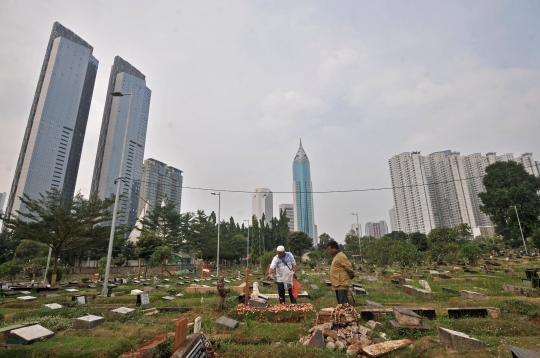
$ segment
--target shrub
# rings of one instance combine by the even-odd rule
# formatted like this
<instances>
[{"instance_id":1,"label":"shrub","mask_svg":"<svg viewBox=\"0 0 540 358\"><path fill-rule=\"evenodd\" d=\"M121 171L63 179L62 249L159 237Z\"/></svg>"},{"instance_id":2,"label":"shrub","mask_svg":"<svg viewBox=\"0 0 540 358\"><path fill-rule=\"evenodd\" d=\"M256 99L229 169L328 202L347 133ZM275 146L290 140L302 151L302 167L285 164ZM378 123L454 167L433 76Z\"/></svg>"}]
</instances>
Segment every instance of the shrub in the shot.
<instances>
[{"instance_id":1,"label":"shrub","mask_svg":"<svg viewBox=\"0 0 540 358\"><path fill-rule=\"evenodd\" d=\"M63 276L63 268L59 266L58 268L57 266L56 276L57 274L56 279L57 282L61 280ZM47 278L48 282L51 282L52 277L53 269L54 268L50 267L49 268L47 271Z\"/></svg>"}]
</instances>

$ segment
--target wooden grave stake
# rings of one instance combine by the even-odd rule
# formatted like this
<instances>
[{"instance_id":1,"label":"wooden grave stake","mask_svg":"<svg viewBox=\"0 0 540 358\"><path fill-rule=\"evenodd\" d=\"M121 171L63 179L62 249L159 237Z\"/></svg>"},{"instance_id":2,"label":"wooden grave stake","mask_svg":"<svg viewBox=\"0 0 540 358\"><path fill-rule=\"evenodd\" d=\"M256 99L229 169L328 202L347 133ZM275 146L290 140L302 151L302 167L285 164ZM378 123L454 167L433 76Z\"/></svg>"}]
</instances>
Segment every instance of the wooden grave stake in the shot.
<instances>
[{"instance_id":1,"label":"wooden grave stake","mask_svg":"<svg viewBox=\"0 0 540 358\"><path fill-rule=\"evenodd\" d=\"M178 350L178 349L185 341L187 336L188 326L188 320L187 318L183 318L177 322L175 333L174 347L174 351Z\"/></svg>"}]
</instances>

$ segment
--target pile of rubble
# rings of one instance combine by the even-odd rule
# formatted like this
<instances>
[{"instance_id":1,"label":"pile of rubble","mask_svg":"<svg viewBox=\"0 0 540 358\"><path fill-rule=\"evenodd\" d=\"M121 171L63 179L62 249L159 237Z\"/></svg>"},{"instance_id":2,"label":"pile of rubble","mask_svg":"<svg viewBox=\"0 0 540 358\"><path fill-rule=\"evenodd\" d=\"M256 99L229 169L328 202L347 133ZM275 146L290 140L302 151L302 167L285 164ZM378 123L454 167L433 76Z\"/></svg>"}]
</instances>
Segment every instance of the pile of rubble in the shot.
<instances>
[{"instance_id":1,"label":"pile of rubble","mask_svg":"<svg viewBox=\"0 0 540 358\"><path fill-rule=\"evenodd\" d=\"M309 330L309 335L300 338L300 342L307 345L341 351L346 350L346 354L355 356L363 353L369 357L376 357L390 351L410 344L411 340L384 341L384 337L375 337L371 330L381 324L371 320L367 324L370 328L358 324L358 314L351 305L345 304L332 308L325 308L318 313L316 322L314 327Z\"/></svg>"}]
</instances>

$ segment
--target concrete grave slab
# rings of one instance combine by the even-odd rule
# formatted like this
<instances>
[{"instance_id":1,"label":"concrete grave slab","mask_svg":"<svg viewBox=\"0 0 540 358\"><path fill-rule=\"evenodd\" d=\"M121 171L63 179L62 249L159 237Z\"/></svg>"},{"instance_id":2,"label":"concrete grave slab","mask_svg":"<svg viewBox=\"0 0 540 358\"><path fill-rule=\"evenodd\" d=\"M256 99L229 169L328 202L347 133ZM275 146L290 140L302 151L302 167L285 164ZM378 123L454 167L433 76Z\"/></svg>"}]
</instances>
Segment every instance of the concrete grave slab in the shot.
<instances>
[{"instance_id":1,"label":"concrete grave slab","mask_svg":"<svg viewBox=\"0 0 540 358\"><path fill-rule=\"evenodd\" d=\"M6 346L28 345L33 343L39 341L52 337L55 333L39 325L33 325L25 327L11 330L8 337L6 341Z\"/></svg>"},{"instance_id":2,"label":"concrete grave slab","mask_svg":"<svg viewBox=\"0 0 540 358\"><path fill-rule=\"evenodd\" d=\"M512 352L512 358L540 358L540 352L526 349L510 345L506 345L504 346Z\"/></svg>"},{"instance_id":3,"label":"concrete grave slab","mask_svg":"<svg viewBox=\"0 0 540 358\"><path fill-rule=\"evenodd\" d=\"M175 297L169 296L165 296L161 298L163 299L161 300L170 301L171 301L175 299Z\"/></svg>"},{"instance_id":4,"label":"concrete grave slab","mask_svg":"<svg viewBox=\"0 0 540 358\"><path fill-rule=\"evenodd\" d=\"M465 290L461 290L460 292L462 297L465 298L472 300L489 300L489 297L481 293L476 292L472 291Z\"/></svg>"},{"instance_id":5,"label":"concrete grave slab","mask_svg":"<svg viewBox=\"0 0 540 358\"><path fill-rule=\"evenodd\" d=\"M317 290L318 288L318 286L313 284L310 285L310 286L312 290Z\"/></svg>"},{"instance_id":6,"label":"concrete grave slab","mask_svg":"<svg viewBox=\"0 0 540 358\"><path fill-rule=\"evenodd\" d=\"M71 289L65 289L64 292L67 293L74 293L81 292L77 289L69 288Z\"/></svg>"},{"instance_id":7,"label":"concrete grave slab","mask_svg":"<svg viewBox=\"0 0 540 358\"><path fill-rule=\"evenodd\" d=\"M362 348L363 352L370 357L380 357L384 355L389 352L396 350L411 344L413 342L407 338L403 340L394 340L370 345Z\"/></svg>"},{"instance_id":8,"label":"concrete grave slab","mask_svg":"<svg viewBox=\"0 0 540 358\"><path fill-rule=\"evenodd\" d=\"M367 320L380 320L383 316L387 314L390 314L394 311L390 308L386 309L365 309L360 311L360 315L362 319Z\"/></svg>"},{"instance_id":9,"label":"concrete grave slab","mask_svg":"<svg viewBox=\"0 0 540 358\"><path fill-rule=\"evenodd\" d=\"M50 304L43 304L41 308L41 311L45 311L43 312L49 311L53 311L58 310L63 308L65 307L57 303L52 303Z\"/></svg>"},{"instance_id":10,"label":"concrete grave slab","mask_svg":"<svg viewBox=\"0 0 540 358\"><path fill-rule=\"evenodd\" d=\"M502 286L504 291L511 292L512 292L516 295L524 296L529 297L539 297L538 289L536 288L518 286L508 285L507 286L506 284Z\"/></svg>"},{"instance_id":11,"label":"concrete grave slab","mask_svg":"<svg viewBox=\"0 0 540 358\"><path fill-rule=\"evenodd\" d=\"M113 312L111 313L122 315L126 315L131 313L135 311L136 310L131 308L125 307L121 307L110 311Z\"/></svg>"},{"instance_id":12,"label":"concrete grave slab","mask_svg":"<svg viewBox=\"0 0 540 358\"><path fill-rule=\"evenodd\" d=\"M159 313L158 309L155 307L151 308L150 308L143 310L142 311L143 314L148 316L151 315Z\"/></svg>"},{"instance_id":13,"label":"concrete grave slab","mask_svg":"<svg viewBox=\"0 0 540 358\"><path fill-rule=\"evenodd\" d=\"M483 349L485 345L481 341L470 336L464 333L448 329L442 327L438 327L439 338L441 342L449 348L453 350L467 351L472 350L476 350Z\"/></svg>"},{"instance_id":14,"label":"concrete grave slab","mask_svg":"<svg viewBox=\"0 0 540 358\"><path fill-rule=\"evenodd\" d=\"M433 320L437 318L437 317L435 309L431 308L405 308L409 310L410 310L423 318L428 318L426 319Z\"/></svg>"},{"instance_id":15,"label":"concrete grave slab","mask_svg":"<svg viewBox=\"0 0 540 358\"><path fill-rule=\"evenodd\" d=\"M417 329L420 330L431 330L432 328L424 323L421 323L423 324L417 326L413 326L403 325L398 322L394 320L390 320L391 325L395 328Z\"/></svg>"},{"instance_id":16,"label":"concrete grave slab","mask_svg":"<svg viewBox=\"0 0 540 358\"><path fill-rule=\"evenodd\" d=\"M99 326L100 325L105 322L105 318L103 317L92 315L88 315L82 317L76 318L73 322L73 324L72 328L75 329L92 329Z\"/></svg>"},{"instance_id":17,"label":"concrete grave slab","mask_svg":"<svg viewBox=\"0 0 540 358\"><path fill-rule=\"evenodd\" d=\"M233 319L228 318L224 316L223 316L217 320L215 325L217 330L233 330L237 328L239 324L239 322Z\"/></svg>"},{"instance_id":18,"label":"concrete grave slab","mask_svg":"<svg viewBox=\"0 0 540 358\"><path fill-rule=\"evenodd\" d=\"M422 324L422 317L412 311L408 309L393 307L393 311L396 318L396 319L400 325L405 326L421 326Z\"/></svg>"},{"instance_id":19,"label":"concrete grave slab","mask_svg":"<svg viewBox=\"0 0 540 358\"><path fill-rule=\"evenodd\" d=\"M36 299L36 297L32 296L19 296L21 297L17 297L17 300L23 301L25 302L32 301Z\"/></svg>"},{"instance_id":20,"label":"concrete grave slab","mask_svg":"<svg viewBox=\"0 0 540 358\"><path fill-rule=\"evenodd\" d=\"M368 293L364 288L358 287L354 287L352 290L355 295L368 295Z\"/></svg>"},{"instance_id":21,"label":"concrete grave slab","mask_svg":"<svg viewBox=\"0 0 540 358\"><path fill-rule=\"evenodd\" d=\"M457 319L464 318L476 317L483 318L490 316L488 310L486 307L464 307L462 308L448 308L447 311L449 318Z\"/></svg>"},{"instance_id":22,"label":"concrete grave slab","mask_svg":"<svg viewBox=\"0 0 540 358\"><path fill-rule=\"evenodd\" d=\"M188 336L187 336L185 341L173 354L170 358L177 358L206 357L206 354L204 353L207 349L211 349L211 344L203 333L194 333ZM128 356L124 358L129 358Z\"/></svg>"},{"instance_id":23,"label":"concrete grave slab","mask_svg":"<svg viewBox=\"0 0 540 358\"><path fill-rule=\"evenodd\" d=\"M368 300L366 300L366 304L365 305L366 309L384 309L384 306L381 304L380 303Z\"/></svg>"}]
</instances>

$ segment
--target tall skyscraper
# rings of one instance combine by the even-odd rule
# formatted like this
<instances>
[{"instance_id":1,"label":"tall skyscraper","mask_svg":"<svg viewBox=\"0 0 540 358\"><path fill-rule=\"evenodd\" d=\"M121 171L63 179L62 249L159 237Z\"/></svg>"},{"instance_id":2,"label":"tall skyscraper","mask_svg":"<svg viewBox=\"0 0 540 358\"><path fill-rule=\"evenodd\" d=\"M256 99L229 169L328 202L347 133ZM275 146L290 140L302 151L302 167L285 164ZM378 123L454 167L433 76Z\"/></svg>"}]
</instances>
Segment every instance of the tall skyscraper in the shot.
<instances>
[{"instance_id":1,"label":"tall skyscraper","mask_svg":"<svg viewBox=\"0 0 540 358\"><path fill-rule=\"evenodd\" d=\"M90 107L98 65L97 59L92 55L93 47L73 32L55 21L51 32L23 140L22 145L13 180L6 211L10 215L16 211L27 212L19 198L24 193L34 199L40 198L39 194L54 188L60 190L65 198L73 198Z\"/></svg>"},{"instance_id":2,"label":"tall skyscraper","mask_svg":"<svg viewBox=\"0 0 540 358\"><path fill-rule=\"evenodd\" d=\"M182 171L154 159L150 158L145 160L143 165L140 192L141 199L138 200L138 210L137 215L139 216L145 207L148 202L150 210L164 201L168 204L173 203L177 212L180 213L181 209L182 187L183 181Z\"/></svg>"},{"instance_id":3,"label":"tall skyscraper","mask_svg":"<svg viewBox=\"0 0 540 358\"><path fill-rule=\"evenodd\" d=\"M358 224L354 223L356 224L351 224L351 231L353 231L355 232L357 236L361 237L362 235L362 233L361 224Z\"/></svg>"},{"instance_id":4,"label":"tall skyscraper","mask_svg":"<svg viewBox=\"0 0 540 358\"><path fill-rule=\"evenodd\" d=\"M512 154L506 154L499 156L493 151L483 156L479 153L463 156L458 152L446 151L433 153L427 156L421 156L420 152L404 153L390 158L389 163L394 195L395 226L392 222L392 230L399 230L409 233L417 231L425 233L436 227L454 227L461 223L467 223L472 228L488 226L493 226L488 217L480 209L481 201L477 194L485 191L482 180L487 166L496 162L513 160L524 165L529 173L538 176L538 169L531 153L526 153L515 159ZM393 216L391 211L391 223Z\"/></svg>"},{"instance_id":5,"label":"tall skyscraper","mask_svg":"<svg viewBox=\"0 0 540 358\"><path fill-rule=\"evenodd\" d=\"M381 221L377 222L367 222L365 225L365 235L377 238L380 238L385 235L388 234L388 229L386 221Z\"/></svg>"},{"instance_id":6,"label":"tall skyscraper","mask_svg":"<svg viewBox=\"0 0 540 358\"><path fill-rule=\"evenodd\" d=\"M316 232L314 216L312 185L309 160L302 146L302 143L300 139L300 145L293 162L293 202L295 222L294 231L302 231L308 234L313 240L313 245L318 246L318 238Z\"/></svg>"},{"instance_id":7,"label":"tall skyscraper","mask_svg":"<svg viewBox=\"0 0 540 358\"><path fill-rule=\"evenodd\" d=\"M294 211L293 204L280 204L279 206L280 214L283 210L284 211L286 216L289 220L288 225L290 233L291 232L293 232L295 223L294 216Z\"/></svg>"},{"instance_id":8,"label":"tall skyscraper","mask_svg":"<svg viewBox=\"0 0 540 358\"><path fill-rule=\"evenodd\" d=\"M267 188L256 188L254 194L252 194L252 215L256 216L260 221L264 213L266 223L270 222L273 217L273 194L271 190Z\"/></svg>"},{"instance_id":9,"label":"tall skyscraper","mask_svg":"<svg viewBox=\"0 0 540 358\"><path fill-rule=\"evenodd\" d=\"M136 224L144 153L151 95L151 91L146 85L145 76L136 68L117 55L111 69L104 110L91 187L91 193L97 191L100 198L105 198L116 192L116 182L121 164L123 164L121 191L124 195L119 204L121 213L118 217L118 224ZM121 162L121 155L130 103L130 96L132 101L129 122L127 145L124 163ZM134 93L131 95L118 97L109 95L113 92L120 92L125 94Z\"/></svg>"}]
</instances>

